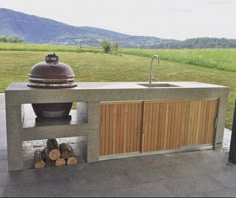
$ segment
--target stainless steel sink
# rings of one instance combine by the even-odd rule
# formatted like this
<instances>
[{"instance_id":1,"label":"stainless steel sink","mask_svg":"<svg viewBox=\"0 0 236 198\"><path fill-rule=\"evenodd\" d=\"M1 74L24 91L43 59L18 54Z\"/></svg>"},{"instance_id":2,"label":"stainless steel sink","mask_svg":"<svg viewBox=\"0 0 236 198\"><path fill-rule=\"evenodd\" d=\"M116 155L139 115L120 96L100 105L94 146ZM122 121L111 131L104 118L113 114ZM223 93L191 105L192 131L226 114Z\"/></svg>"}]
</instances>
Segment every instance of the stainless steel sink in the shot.
<instances>
[{"instance_id":1,"label":"stainless steel sink","mask_svg":"<svg viewBox=\"0 0 236 198\"><path fill-rule=\"evenodd\" d=\"M150 84L149 83L145 84L139 84L139 85L147 87L180 87L180 86L172 84L166 83L154 83Z\"/></svg>"}]
</instances>

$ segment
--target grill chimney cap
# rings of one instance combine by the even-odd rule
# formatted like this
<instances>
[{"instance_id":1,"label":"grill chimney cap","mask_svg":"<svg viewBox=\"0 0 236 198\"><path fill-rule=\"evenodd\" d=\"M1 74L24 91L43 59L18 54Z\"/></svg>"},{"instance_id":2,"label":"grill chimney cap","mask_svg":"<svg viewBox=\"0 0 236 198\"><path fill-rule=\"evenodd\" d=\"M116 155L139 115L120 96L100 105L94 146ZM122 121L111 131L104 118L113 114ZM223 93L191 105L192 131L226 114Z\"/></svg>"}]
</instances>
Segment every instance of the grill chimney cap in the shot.
<instances>
[{"instance_id":1,"label":"grill chimney cap","mask_svg":"<svg viewBox=\"0 0 236 198\"><path fill-rule=\"evenodd\" d=\"M59 57L54 53L52 54L47 54L49 55L45 56L45 59L46 63L59 62Z\"/></svg>"}]
</instances>

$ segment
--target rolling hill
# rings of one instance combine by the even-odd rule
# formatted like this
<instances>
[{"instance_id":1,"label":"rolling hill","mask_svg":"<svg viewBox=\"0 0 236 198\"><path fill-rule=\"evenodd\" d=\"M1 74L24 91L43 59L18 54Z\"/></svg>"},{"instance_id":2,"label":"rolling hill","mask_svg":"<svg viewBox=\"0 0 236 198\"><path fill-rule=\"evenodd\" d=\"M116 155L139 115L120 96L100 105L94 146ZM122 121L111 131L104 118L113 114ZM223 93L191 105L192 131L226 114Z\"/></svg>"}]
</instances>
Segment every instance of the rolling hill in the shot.
<instances>
[{"instance_id":1,"label":"rolling hill","mask_svg":"<svg viewBox=\"0 0 236 198\"><path fill-rule=\"evenodd\" d=\"M28 43L39 43L67 45L97 46L99 46L102 38L106 38L110 41L117 42L121 47L142 48L176 48L174 49L183 48L236 48L236 39L214 38L195 38L189 39L182 41L171 39L162 39L157 37L143 36L137 36L124 34L112 31L99 28L91 27L79 27L73 26L53 20L23 13L3 8L0 8L0 36L17 36L23 39Z\"/></svg>"},{"instance_id":2,"label":"rolling hill","mask_svg":"<svg viewBox=\"0 0 236 198\"><path fill-rule=\"evenodd\" d=\"M81 45L95 46L99 45L100 40L105 37L109 40L118 42L121 46L130 47L149 46L161 42L160 38L153 37L139 36L133 36L103 29L92 27L77 27L69 25L49 19L14 11L9 9L1 8L0 11L0 35L9 36L15 35L24 38L25 42L32 43L45 43L54 44L77 45L83 44Z\"/></svg>"}]
</instances>

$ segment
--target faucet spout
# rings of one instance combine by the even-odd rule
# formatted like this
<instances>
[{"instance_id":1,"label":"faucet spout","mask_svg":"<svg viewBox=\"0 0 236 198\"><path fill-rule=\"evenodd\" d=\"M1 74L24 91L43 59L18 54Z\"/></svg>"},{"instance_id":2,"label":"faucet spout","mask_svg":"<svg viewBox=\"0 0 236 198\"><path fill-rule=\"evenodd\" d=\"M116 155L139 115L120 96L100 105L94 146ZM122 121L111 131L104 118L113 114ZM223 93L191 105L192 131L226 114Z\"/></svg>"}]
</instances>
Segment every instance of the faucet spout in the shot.
<instances>
[{"instance_id":1,"label":"faucet spout","mask_svg":"<svg viewBox=\"0 0 236 198\"><path fill-rule=\"evenodd\" d=\"M151 60L150 70L149 75L149 85L151 85L153 78L153 73L152 68L154 58L155 59L157 59L159 65L160 63L160 57L158 55L154 55Z\"/></svg>"}]
</instances>

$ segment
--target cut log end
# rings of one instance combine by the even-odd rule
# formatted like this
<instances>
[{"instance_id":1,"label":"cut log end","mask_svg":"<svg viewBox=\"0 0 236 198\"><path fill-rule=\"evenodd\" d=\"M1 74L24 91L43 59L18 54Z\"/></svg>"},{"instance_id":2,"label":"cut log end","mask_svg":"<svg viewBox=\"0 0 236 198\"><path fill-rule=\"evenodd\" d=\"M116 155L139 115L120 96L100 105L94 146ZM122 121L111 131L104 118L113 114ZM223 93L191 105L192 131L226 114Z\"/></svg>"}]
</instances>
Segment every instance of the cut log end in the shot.
<instances>
[{"instance_id":1,"label":"cut log end","mask_svg":"<svg viewBox=\"0 0 236 198\"><path fill-rule=\"evenodd\" d=\"M55 164L58 168L60 166L64 166L66 163L64 159L62 158L58 158L55 163Z\"/></svg>"},{"instance_id":2,"label":"cut log end","mask_svg":"<svg viewBox=\"0 0 236 198\"><path fill-rule=\"evenodd\" d=\"M61 154L59 149L52 149L49 153L49 157L51 160L55 160L59 159Z\"/></svg>"},{"instance_id":3,"label":"cut log end","mask_svg":"<svg viewBox=\"0 0 236 198\"><path fill-rule=\"evenodd\" d=\"M43 159L42 151L38 149L36 151L35 149L34 156L34 168L44 168L46 164L45 163Z\"/></svg>"},{"instance_id":4,"label":"cut log end","mask_svg":"<svg viewBox=\"0 0 236 198\"><path fill-rule=\"evenodd\" d=\"M69 144L65 143L63 143L59 145L59 147L61 154L62 158L64 158L66 160L71 157L74 157L75 156L74 152L72 148Z\"/></svg>"},{"instance_id":5,"label":"cut log end","mask_svg":"<svg viewBox=\"0 0 236 198\"><path fill-rule=\"evenodd\" d=\"M67 165L74 165L78 163L78 159L75 157L69 157L67 160Z\"/></svg>"},{"instance_id":6,"label":"cut log end","mask_svg":"<svg viewBox=\"0 0 236 198\"><path fill-rule=\"evenodd\" d=\"M60 158L60 152L57 141L55 140L57 139L48 139L47 142L47 147L49 151L49 158L52 160L58 160L56 159Z\"/></svg>"},{"instance_id":7,"label":"cut log end","mask_svg":"<svg viewBox=\"0 0 236 198\"><path fill-rule=\"evenodd\" d=\"M34 168L38 169L43 168L47 167L46 166L45 162L43 161L39 161L34 163Z\"/></svg>"},{"instance_id":8,"label":"cut log end","mask_svg":"<svg viewBox=\"0 0 236 198\"><path fill-rule=\"evenodd\" d=\"M46 146L43 150L43 158L46 164L46 167L50 167L55 166L55 161L50 159L49 156L49 150Z\"/></svg>"}]
</instances>

